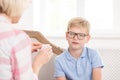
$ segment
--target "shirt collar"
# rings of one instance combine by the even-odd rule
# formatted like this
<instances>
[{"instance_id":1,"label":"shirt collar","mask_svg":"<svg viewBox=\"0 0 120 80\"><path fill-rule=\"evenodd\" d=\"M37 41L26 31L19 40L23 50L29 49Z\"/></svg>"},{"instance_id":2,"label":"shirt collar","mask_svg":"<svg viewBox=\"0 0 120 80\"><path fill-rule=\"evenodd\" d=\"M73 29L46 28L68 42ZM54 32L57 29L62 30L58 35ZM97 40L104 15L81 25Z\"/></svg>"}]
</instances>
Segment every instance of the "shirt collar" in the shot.
<instances>
[{"instance_id":1,"label":"shirt collar","mask_svg":"<svg viewBox=\"0 0 120 80\"><path fill-rule=\"evenodd\" d=\"M12 23L8 20L7 19L7 18L3 16L0 16L0 22L8 23Z\"/></svg>"},{"instance_id":2,"label":"shirt collar","mask_svg":"<svg viewBox=\"0 0 120 80\"><path fill-rule=\"evenodd\" d=\"M87 48L85 46L80 57L82 58L86 56L87 50Z\"/></svg>"},{"instance_id":3,"label":"shirt collar","mask_svg":"<svg viewBox=\"0 0 120 80\"><path fill-rule=\"evenodd\" d=\"M66 55L67 59L71 60L74 59L75 61L75 59L70 53L68 49L67 49L65 53L66 53ZM87 48L85 46L80 57L78 58L84 58L85 57L87 52Z\"/></svg>"}]
</instances>

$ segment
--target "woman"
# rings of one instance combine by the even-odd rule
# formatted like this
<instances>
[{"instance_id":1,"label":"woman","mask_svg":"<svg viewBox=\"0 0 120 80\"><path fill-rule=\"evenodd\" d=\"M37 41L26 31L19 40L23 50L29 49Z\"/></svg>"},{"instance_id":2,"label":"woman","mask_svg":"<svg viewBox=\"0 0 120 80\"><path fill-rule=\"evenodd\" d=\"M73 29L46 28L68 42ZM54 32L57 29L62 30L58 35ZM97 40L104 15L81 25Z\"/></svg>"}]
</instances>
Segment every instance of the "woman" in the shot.
<instances>
[{"instance_id":1,"label":"woman","mask_svg":"<svg viewBox=\"0 0 120 80\"><path fill-rule=\"evenodd\" d=\"M40 68L46 63L49 61L52 55L52 50L51 46L48 45L46 48L40 49L42 46L42 44L38 43L31 43L30 38L22 31L14 29L12 25L13 23L17 23L19 20L23 12L27 6L26 5L30 2L27 0L0 0L0 80L38 80L37 76L38 76ZM31 60L31 53L35 51L39 51L39 54L36 55L32 63ZM39 49L41 50L38 50Z\"/></svg>"}]
</instances>

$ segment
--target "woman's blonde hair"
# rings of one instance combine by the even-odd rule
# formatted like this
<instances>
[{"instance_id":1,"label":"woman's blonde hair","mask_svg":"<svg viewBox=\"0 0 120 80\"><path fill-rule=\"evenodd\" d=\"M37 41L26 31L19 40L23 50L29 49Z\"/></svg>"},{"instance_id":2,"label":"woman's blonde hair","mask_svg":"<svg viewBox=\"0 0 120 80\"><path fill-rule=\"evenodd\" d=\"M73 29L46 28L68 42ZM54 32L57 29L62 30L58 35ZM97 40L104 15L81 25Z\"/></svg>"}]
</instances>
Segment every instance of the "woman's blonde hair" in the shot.
<instances>
[{"instance_id":1,"label":"woman's blonde hair","mask_svg":"<svg viewBox=\"0 0 120 80\"><path fill-rule=\"evenodd\" d=\"M28 2L28 0L0 0L0 13L4 13L8 16L10 17L21 16L22 14L24 9Z\"/></svg>"},{"instance_id":2,"label":"woman's blonde hair","mask_svg":"<svg viewBox=\"0 0 120 80\"><path fill-rule=\"evenodd\" d=\"M86 29L88 36L90 32L90 23L85 19L81 17L74 17L76 18L72 18L68 23L67 30L68 32L70 28L73 27L77 27Z\"/></svg>"}]
</instances>

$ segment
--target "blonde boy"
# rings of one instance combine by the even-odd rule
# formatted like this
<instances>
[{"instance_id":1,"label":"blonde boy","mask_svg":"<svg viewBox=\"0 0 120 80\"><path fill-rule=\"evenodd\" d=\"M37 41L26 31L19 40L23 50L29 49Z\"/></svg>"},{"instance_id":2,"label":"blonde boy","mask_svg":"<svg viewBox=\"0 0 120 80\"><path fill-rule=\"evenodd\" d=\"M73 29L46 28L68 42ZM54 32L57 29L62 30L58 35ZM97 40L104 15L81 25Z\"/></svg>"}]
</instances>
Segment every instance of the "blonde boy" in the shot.
<instances>
[{"instance_id":1,"label":"blonde boy","mask_svg":"<svg viewBox=\"0 0 120 80\"><path fill-rule=\"evenodd\" d=\"M85 45L90 39L90 25L88 21L83 18L79 17L77 17L72 19L71 19L68 24L66 35L66 40L67 40L69 45L68 49L61 54L56 57L55 62L55 72L54 77L55 75L56 80L101 80L101 69L103 66L102 62L100 57L96 51L97 50L90 49L92 48L85 47Z\"/></svg>"}]
</instances>

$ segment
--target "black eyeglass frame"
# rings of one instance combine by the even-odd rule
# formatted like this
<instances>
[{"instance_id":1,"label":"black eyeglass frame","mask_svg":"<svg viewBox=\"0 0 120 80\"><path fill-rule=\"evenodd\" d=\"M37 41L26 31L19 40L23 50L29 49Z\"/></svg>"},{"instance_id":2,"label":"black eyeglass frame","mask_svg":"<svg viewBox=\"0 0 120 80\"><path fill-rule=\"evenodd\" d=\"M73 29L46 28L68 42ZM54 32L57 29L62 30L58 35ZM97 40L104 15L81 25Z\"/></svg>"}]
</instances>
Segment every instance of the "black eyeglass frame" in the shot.
<instances>
[{"instance_id":1,"label":"black eyeglass frame","mask_svg":"<svg viewBox=\"0 0 120 80\"><path fill-rule=\"evenodd\" d=\"M77 33L70 31L66 32L68 33L70 38L74 38L77 34L77 38L80 40L83 40L86 36L90 36L88 34L82 33Z\"/></svg>"}]
</instances>

